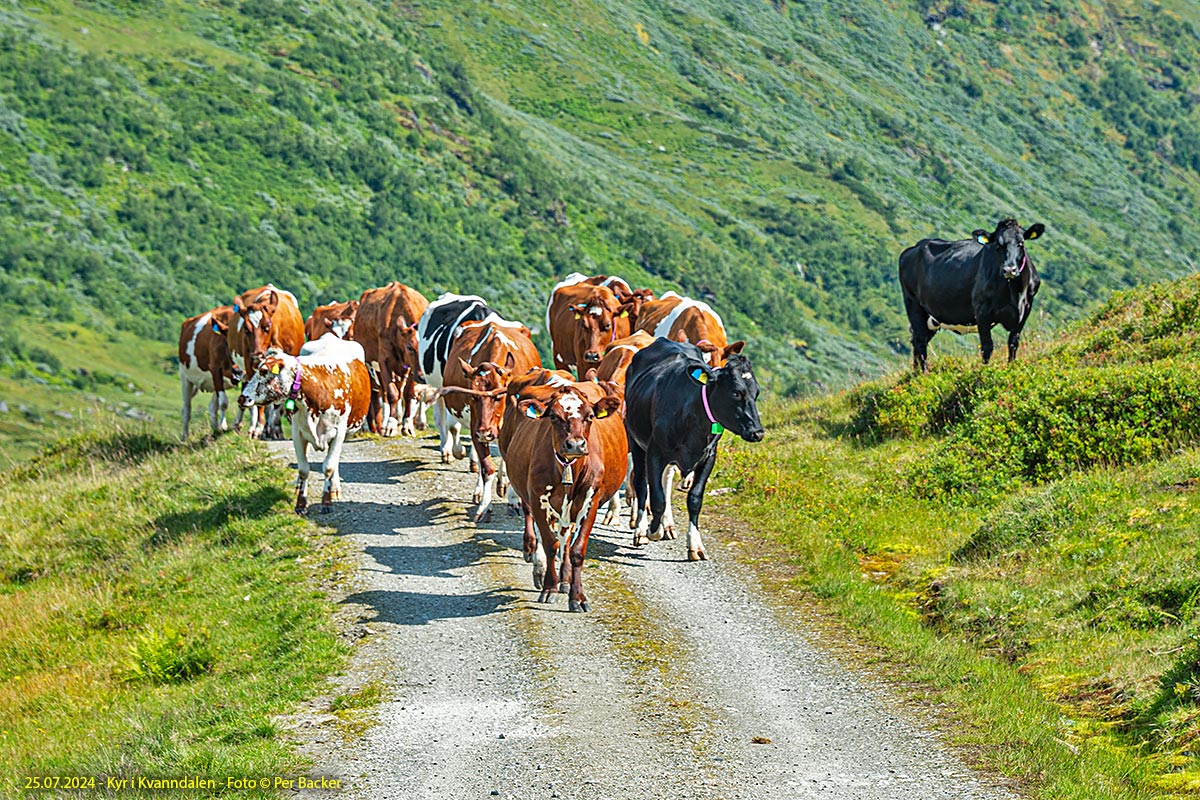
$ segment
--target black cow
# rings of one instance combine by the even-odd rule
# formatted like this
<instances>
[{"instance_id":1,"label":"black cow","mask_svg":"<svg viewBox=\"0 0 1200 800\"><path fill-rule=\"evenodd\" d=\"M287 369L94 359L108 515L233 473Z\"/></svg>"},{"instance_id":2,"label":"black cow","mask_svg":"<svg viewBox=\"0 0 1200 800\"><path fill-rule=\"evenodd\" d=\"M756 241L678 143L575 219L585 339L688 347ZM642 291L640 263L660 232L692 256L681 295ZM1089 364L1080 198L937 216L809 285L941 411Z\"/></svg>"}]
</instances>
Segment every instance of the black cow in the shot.
<instances>
[{"instance_id":1,"label":"black cow","mask_svg":"<svg viewBox=\"0 0 1200 800\"><path fill-rule=\"evenodd\" d=\"M1041 237L1045 227L1039 222L1023 230L1014 219L1003 219L991 234L981 229L974 232L972 239L955 241L925 239L903 251L899 259L899 277L911 330L914 369L926 370L927 343L939 329L946 328L958 333L978 331L983 362L987 364L994 349L990 328L999 323L1007 330L1009 362L1015 359L1022 330L1041 282L1024 242Z\"/></svg>"},{"instance_id":2,"label":"black cow","mask_svg":"<svg viewBox=\"0 0 1200 800\"><path fill-rule=\"evenodd\" d=\"M706 484L716 459L717 446L725 427L750 442L762 441L764 434L755 403L760 392L748 357L736 353L721 368L713 368L705 363L702 351L693 344L660 338L634 356L626 374L626 404L625 425L633 466L632 484L637 500L638 515L633 544L662 538L661 527L667 501L663 486L663 470L673 463L685 474L695 474L687 499L689 519L688 558L693 561L707 559L697 526ZM647 493L652 517L647 521Z\"/></svg>"}]
</instances>

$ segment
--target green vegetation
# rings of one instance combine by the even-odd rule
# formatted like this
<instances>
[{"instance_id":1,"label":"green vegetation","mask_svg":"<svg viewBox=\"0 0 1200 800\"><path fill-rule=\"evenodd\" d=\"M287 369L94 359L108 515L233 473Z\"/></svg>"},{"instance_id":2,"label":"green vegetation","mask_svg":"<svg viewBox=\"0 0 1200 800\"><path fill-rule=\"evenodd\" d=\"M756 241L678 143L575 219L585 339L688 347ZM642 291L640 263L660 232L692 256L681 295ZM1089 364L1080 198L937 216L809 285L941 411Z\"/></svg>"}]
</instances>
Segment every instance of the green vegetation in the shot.
<instances>
[{"instance_id":1,"label":"green vegetation","mask_svg":"<svg viewBox=\"0 0 1200 800\"><path fill-rule=\"evenodd\" d=\"M926 234L956 236L1008 214L1049 224L1037 257L1047 280L1034 328L1052 329L1110 290L1192 270L1200 147L1195 8L1184 3L879 0L860 4L763 2L731 8L715 0L631 4L592 0L553 7L431 2L409 5L340 0L309 9L270 0L212 3L45 0L0 8L0 295L4 309L170 341L180 320L267 279L296 292L305 308L397 277L429 294L448 289L481 292L507 315L536 323L548 285L569 270L617 272L660 290L674 286L714 302L738 336L749 339L776 392L805 392L877 373L908 344L893 274L897 250Z\"/></svg>"},{"instance_id":2,"label":"green vegetation","mask_svg":"<svg viewBox=\"0 0 1200 800\"><path fill-rule=\"evenodd\" d=\"M1200 558L1194 539L1200 519L1200 430L1195 426L1197 357L1192 342L1200 278L1121 292L1072 330L1013 365L978 367L973 360L939 359L927 375L899 374L836 395L770 407L767 446L733 445L717 479L740 490L724 505L780 549L794 584L839 614L844 623L877 645L890 667L951 708L960 725L956 738L988 766L1018 779L1034 798L1100 798L1191 797L1200 787Z\"/></svg>"},{"instance_id":3,"label":"green vegetation","mask_svg":"<svg viewBox=\"0 0 1200 800\"><path fill-rule=\"evenodd\" d=\"M290 513L284 471L249 442L235 436L181 445L152 433L111 429L68 439L0 478L0 760L8 767L0 779L0 796L18 796L23 775L162 775L251 776L296 770L296 756L281 738L273 718L319 690L319 682L342 662L344 649L330 629L328 604L314 585L338 565L334 553L316 544L311 526ZM351 707L363 706L378 692L343 701Z\"/></svg>"}]
</instances>

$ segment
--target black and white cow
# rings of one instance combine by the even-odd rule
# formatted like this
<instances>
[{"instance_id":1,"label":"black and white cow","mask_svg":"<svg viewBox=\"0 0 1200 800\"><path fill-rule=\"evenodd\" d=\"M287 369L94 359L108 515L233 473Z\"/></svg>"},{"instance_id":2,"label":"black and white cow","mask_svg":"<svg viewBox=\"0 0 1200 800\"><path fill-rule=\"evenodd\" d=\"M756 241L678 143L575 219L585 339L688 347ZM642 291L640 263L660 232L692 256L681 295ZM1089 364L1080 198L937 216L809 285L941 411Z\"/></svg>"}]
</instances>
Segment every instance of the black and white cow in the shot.
<instances>
[{"instance_id":1,"label":"black and white cow","mask_svg":"<svg viewBox=\"0 0 1200 800\"><path fill-rule=\"evenodd\" d=\"M903 251L899 259L899 277L911 330L914 368L925 371L928 341L943 327L957 333L978 332L983 363L988 363L994 348L990 329L998 323L1008 331L1008 361L1015 359L1022 330L1029 316L1040 281L1033 263L1026 251L1025 242L1042 236L1045 226L1038 222L1025 230L1013 219L1003 219L992 233L976 229L971 239L954 241L925 239Z\"/></svg>"},{"instance_id":2,"label":"black and white cow","mask_svg":"<svg viewBox=\"0 0 1200 800\"><path fill-rule=\"evenodd\" d=\"M427 306L418 323L418 359L427 384L434 389L443 389L443 373L453 342L467 321L502 320L489 306L483 298L445 293ZM473 465L475 461L475 448L464 449L460 442L461 422L448 414L443 399L439 397L434 404L434 415L440 438L439 448L444 462L452 458L463 458L469 449Z\"/></svg>"},{"instance_id":3,"label":"black and white cow","mask_svg":"<svg viewBox=\"0 0 1200 800\"><path fill-rule=\"evenodd\" d=\"M626 374L625 403L625 425L633 466L632 485L637 501L637 519L633 545L662 538L662 523L667 501L663 484L663 472L673 464L685 475L695 473L687 498L689 521L687 543L689 560L707 560L698 525L707 480L715 463L718 444L725 428L751 442L762 441L764 434L756 406L759 389L749 358L740 354L732 355L720 369L705 363L703 352L693 344L659 338L634 356Z\"/></svg>"}]
</instances>

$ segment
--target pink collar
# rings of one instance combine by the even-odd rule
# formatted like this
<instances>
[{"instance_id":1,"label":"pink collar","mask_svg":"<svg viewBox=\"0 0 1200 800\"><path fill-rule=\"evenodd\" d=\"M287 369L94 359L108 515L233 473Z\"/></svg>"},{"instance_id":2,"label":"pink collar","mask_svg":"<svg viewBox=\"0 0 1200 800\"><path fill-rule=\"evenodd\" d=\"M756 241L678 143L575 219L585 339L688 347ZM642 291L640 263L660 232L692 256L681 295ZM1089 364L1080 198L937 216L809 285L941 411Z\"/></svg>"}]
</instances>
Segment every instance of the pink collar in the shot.
<instances>
[{"instance_id":1,"label":"pink collar","mask_svg":"<svg viewBox=\"0 0 1200 800\"><path fill-rule=\"evenodd\" d=\"M295 399L299 394L301 386L302 372L302 368L300 363L297 359L297 366L293 383L288 397Z\"/></svg>"},{"instance_id":2,"label":"pink collar","mask_svg":"<svg viewBox=\"0 0 1200 800\"><path fill-rule=\"evenodd\" d=\"M704 409L711 425L710 432L719 437L724 431L724 427L715 418L711 410L707 395L707 383L702 385L702 398Z\"/></svg>"}]
</instances>

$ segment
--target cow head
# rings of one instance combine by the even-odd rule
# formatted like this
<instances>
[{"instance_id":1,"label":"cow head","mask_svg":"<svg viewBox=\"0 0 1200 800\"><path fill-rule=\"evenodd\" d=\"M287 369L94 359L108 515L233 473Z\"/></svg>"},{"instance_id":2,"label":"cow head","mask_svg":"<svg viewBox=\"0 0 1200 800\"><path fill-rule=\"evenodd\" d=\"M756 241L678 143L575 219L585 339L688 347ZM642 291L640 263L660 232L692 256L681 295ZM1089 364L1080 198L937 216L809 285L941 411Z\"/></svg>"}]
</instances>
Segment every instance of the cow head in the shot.
<instances>
[{"instance_id":1,"label":"cow head","mask_svg":"<svg viewBox=\"0 0 1200 800\"><path fill-rule=\"evenodd\" d=\"M396 325L394 350L397 360L415 373L416 380L423 382L426 378L420 364L419 351L418 322L407 326L403 325Z\"/></svg>"},{"instance_id":2,"label":"cow head","mask_svg":"<svg viewBox=\"0 0 1200 800\"><path fill-rule=\"evenodd\" d=\"M519 407L527 417L548 419L551 423L553 447L558 458L566 460L588 455L591 426L595 420L618 412L623 401L619 387L611 382L605 382L606 395L595 403L590 403L579 389L573 386L564 387L544 402L531 398L520 401Z\"/></svg>"},{"instance_id":3,"label":"cow head","mask_svg":"<svg viewBox=\"0 0 1200 800\"><path fill-rule=\"evenodd\" d=\"M702 368L694 367L693 378L705 385L708 403L713 416L722 426L750 442L757 442L763 440L764 432L757 409L759 389L749 358L739 353L730 356L722 368L705 370L700 374L695 374Z\"/></svg>"},{"instance_id":4,"label":"cow head","mask_svg":"<svg viewBox=\"0 0 1200 800\"><path fill-rule=\"evenodd\" d=\"M245 408L256 405L267 405L281 401L291 393L299 366L299 360L273 347L264 356L243 388L238 399L239 405Z\"/></svg>"},{"instance_id":5,"label":"cow head","mask_svg":"<svg viewBox=\"0 0 1200 800\"><path fill-rule=\"evenodd\" d=\"M334 316L326 316L325 323L327 331L332 332L340 338L348 340L353 338L353 325L359 305L358 299L342 304L341 310Z\"/></svg>"},{"instance_id":6,"label":"cow head","mask_svg":"<svg viewBox=\"0 0 1200 800\"><path fill-rule=\"evenodd\" d=\"M588 300L568 306L574 317L574 343L576 356L583 360L575 366L582 368L587 365L597 365L600 361L605 347L615 339L614 319L622 315L629 316L633 309L633 303L620 303L612 292L605 288L599 288L589 296Z\"/></svg>"},{"instance_id":7,"label":"cow head","mask_svg":"<svg viewBox=\"0 0 1200 800\"><path fill-rule=\"evenodd\" d=\"M639 289L630 291L618 290L614 288L617 298L623 308L628 309L630 321L630 330L636 328L638 318L645 304L655 300L655 296L652 290L646 289Z\"/></svg>"},{"instance_id":8,"label":"cow head","mask_svg":"<svg viewBox=\"0 0 1200 800\"><path fill-rule=\"evenodd\" d=\"M210 353L211 363L219 368L223 374L229 376L234 383L239 383L243 380L244 374L241 368L236 365L232 360L227 338L228 322L213 316L211 323L211 330L215 335L210 345Z\"/></svg>"},{"instance_id":9,"label":"cow head","mask_svg":"<svg viewBox=\"0 0 1200 800\"><path fill-rule=\"evenodd\" d=\"M469 388L457 387L444 387L439 394L461 393L470 396L471 422L471 433L473 440L481 444L491 443L497 439L506 404L508 386L515 364L514 354L508 353L504 366L488 361L475 366L460 358L460 366L469 384Z\"/></svg>"},{"instance_id":10,"label":"cow head","mask_svg":"<svg viewBox=\"0 0 1200 800\"><path fill-rule=\"evenodd\" d=\"M1016 220L1009 218L1001 221L993 232L989 233L982 229L975 230L972 235L978 243L995 251L1000 261L1000 273L1007 280L1014 280L1024 272L1028 264L1028 258L1025 248L1025 242L1040 237L1045 229L1043 223L1036 223L1023 230Z\"/></svg>"},{"instance_id":11,"label":"cow head","mask_svg":"<svg viewBox=\"0 0 1200 800\"><path fill-rule=\"evenodd\" d=\"M279 303L278 291L271 290L262 295L255 303L240 307L238 299L234 300L234 310L239 316L238 327L245 337L248 347L247 368L251 371L255 370L258 363L265 355L271 343L272 320Z\"/></svg>"}]
</instances>

